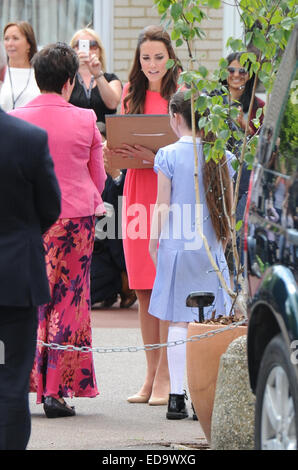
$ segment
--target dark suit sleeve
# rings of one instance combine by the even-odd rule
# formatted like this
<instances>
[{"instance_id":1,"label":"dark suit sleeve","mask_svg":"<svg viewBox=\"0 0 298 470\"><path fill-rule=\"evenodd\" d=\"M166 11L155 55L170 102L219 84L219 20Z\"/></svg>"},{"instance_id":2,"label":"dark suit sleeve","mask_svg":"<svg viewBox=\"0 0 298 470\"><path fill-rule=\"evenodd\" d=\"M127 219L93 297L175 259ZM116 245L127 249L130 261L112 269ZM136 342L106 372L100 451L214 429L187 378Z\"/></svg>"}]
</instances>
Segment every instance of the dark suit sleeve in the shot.
<instances>
[{"instance_id":1,"label":"dark suit sleeve","mask_svg":"<svg viewBox=\"0 0 298 470\"><path fill-rule=\"evenodd\" d=\"M61 210L61 193L54 169L54 164L49 152L47 134L43 131L41 137L34 148L36 155L36 166L35 177L33 182L36 210L39 217L42 233L46 232L59 217Z\"/></svg>"}]
</instances>

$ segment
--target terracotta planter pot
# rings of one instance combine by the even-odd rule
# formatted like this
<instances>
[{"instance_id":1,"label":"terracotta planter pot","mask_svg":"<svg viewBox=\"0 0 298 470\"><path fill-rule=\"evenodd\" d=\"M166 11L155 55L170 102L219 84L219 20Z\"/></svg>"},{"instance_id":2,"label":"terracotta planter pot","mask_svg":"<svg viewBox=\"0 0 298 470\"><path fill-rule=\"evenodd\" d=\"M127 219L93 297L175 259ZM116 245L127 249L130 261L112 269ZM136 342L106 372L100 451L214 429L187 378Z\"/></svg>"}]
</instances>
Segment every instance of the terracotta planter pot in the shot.
<instances>
[{"instance_id":1,"label":"terracotta planter pot","mask_svg":"<svg viewBox=\"0 0 298 470\"><path fill-rule=\"evenodd\" d=\"M211 421L220 357L224 353L231 342L238 337L247 334L247 326L238 326L234 328L207 338L203 338L192 342L187 342L186 350L187 358L187 375L189 391L191 399L199 421L208 442L210 443L211 437ZM188 329L188 338L195 335L199 335L225 327L224 325L212 325L197 323L190 323Z\"/></svg>"}]
</instances>

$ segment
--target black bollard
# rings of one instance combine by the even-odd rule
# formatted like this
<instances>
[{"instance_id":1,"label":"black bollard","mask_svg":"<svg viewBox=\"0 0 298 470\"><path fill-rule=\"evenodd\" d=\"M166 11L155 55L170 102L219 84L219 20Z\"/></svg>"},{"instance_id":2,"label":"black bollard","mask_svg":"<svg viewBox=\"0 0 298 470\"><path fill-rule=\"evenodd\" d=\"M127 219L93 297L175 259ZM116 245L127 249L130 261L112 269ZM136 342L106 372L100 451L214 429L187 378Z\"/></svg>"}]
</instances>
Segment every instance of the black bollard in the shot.
<instances>
[{"instance_id":1,"label":"black bollard","mask_svg":"<svg viewBox=\"0 0 298 470\"><path fill-rule=\"evenodd\" d=\"M193 292L188 295L188 296L186 300L186 306L191 307L197 307L199 310L199 321L200 323L204 322L204 307L209 306L213 303L215 297L213 293L211 292Z\"/></svg>"}]
</instances>

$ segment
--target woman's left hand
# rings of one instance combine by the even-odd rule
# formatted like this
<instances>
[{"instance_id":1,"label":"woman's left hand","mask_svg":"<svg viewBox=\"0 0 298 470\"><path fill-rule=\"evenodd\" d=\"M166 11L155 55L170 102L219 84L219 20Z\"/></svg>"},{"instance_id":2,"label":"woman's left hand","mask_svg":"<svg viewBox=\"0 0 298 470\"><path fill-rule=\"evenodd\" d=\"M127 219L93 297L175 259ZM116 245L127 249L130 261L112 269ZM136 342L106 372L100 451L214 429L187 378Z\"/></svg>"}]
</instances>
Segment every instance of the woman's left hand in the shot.
<instances>
[{"instance_id":1,"label":"woman's left hand","mask_svg":"<svg viewBox=\"0 0 298 470\"><path fill-rule=\"evenodd\" d=\"M132 146L127 144L123 144L121 148L117 149L119 153L120 153L124 156L130 157L131 156L138 159L145 160L153 164L154 164L155 157L155 153L151 150L147 148L140 145L138 145Z\"/></svg>"},{"instance_id":2,"label":"woman's left hand","mask_svg":"<svg viewBox=\"0 0 298 470\"><path fill-rule=\"evenodd\" d=\"M238 118L237 116L237 121L240 126L243 129L241 130L245 130L246 126L246 121L244 117L242 108L240 107L238 107L239 113Z\"/></svg>"},{"instance_id":3,"label":"woman's left hand","mask_svg":"<svg viewBox=\"0 0 298 470\"><path fill-rule=\"evenodd\" d=\"M243 111L241 107L239 107L239 114L237 120L238 123L242 130L245 132L247 124L247 122L244 117ZM252 128L251 128L249 124L248 130L248 134L251 135L254 133Z\"/></svg>"}]
</instances>

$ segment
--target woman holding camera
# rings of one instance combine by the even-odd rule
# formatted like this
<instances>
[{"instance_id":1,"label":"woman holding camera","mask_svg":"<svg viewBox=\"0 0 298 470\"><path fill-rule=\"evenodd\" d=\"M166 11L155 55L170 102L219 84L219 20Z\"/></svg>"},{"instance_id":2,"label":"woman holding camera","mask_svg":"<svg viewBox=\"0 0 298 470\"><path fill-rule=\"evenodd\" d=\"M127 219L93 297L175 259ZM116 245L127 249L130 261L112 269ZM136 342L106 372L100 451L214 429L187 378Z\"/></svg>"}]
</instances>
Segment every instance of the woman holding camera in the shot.
<instances>
[{"instance_id":1,"label":"woman holding camera","mask_svg":"<svg viewBox=\"0 0 298 470\"><path fill-rule=\"evenodd\" d=\"M122 86L120 81L115 74L106 72L106 63L104 47L99 37L93 29L89 28L85 28L76 32L70 42L71 47L76 51L79 59L79 69L75 81L75 86L70 99L70 103L83 108L93 109L97 115L97 119L99 130L104 132L105 114L114 114L120 102L122 91Z\"/></svg>"}]
</instances>

